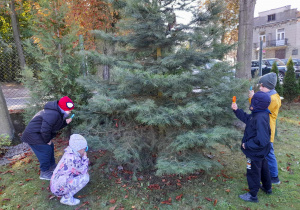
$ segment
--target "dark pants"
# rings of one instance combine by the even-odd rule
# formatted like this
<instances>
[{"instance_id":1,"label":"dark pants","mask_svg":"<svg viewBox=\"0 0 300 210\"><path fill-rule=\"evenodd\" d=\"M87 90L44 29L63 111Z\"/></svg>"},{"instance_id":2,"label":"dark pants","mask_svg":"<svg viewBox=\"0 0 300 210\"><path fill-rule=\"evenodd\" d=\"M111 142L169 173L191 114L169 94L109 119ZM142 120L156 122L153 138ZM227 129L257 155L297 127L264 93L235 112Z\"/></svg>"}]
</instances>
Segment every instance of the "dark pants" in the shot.
<instances>
[{"instance_id":1,"label":"dark pants","mask_svg":"<svg viewBox=\"0 0 300 210\"><path fill-rule=\"evenodd\" d=\"M262 182L262 186L267 190L271 189L272 185L271 183L271 179L268 165L268 161L265 159L264 159L260 161L254 161L249 159L251 158L247 158L247 179L250 192L251 195L255 197L257 194L260 188L260 181Z\"/></svg>"},{"instance_id":2,"label":"dark pants","mask_svg":"<svg viewBox=\"0 0 300 210\"><path fill-rule=\"evenodd\" d=\"M34 152L38 159L40 163L40 169L41 171L45 171L49 170L50 166L54 165L55 164L54 149L54 145L53 143L50 145L46 144L40 145L35 145L29 144L29 145Z\"/></svg>"}]
</instances>

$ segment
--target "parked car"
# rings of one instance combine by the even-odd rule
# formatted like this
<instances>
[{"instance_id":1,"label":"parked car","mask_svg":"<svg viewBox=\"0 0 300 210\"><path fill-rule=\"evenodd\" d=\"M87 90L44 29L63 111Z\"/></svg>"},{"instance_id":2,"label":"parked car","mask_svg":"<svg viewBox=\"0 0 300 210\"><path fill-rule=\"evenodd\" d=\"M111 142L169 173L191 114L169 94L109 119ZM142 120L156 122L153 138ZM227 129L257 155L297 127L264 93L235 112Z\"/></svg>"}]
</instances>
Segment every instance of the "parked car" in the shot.
<instances>
[{"instance_id":1,"label":"parked car","mask_svg":"<svg viewBox=\"0 0 300 210\"><path fill-rule=\"evenodd\" d=\"M294 64L294 68L296 76L298 79L300 76L300 59L292 59L292 60ZM285 64L286 65L289 59L281 59Z\"/></svg>"},{"instance_id":2,"label":"parked car","mask_svg":"<svg viewBox=\"0 0 300 210\"><path fill-rule=\"evenodd\" d=\"M262 75L264 75L271 72L272 66L275 61L277 64L278 69L279 73L278 78L279 76L279 81L282 83L287 69L286 66L283 61L277 58L270 58L266 59L262 59ZM257 60L253 60L251 63L251 74L253 79L256 76L254 75L258 75L259 65L259 61Z\"/></svg>"}]
</instances>

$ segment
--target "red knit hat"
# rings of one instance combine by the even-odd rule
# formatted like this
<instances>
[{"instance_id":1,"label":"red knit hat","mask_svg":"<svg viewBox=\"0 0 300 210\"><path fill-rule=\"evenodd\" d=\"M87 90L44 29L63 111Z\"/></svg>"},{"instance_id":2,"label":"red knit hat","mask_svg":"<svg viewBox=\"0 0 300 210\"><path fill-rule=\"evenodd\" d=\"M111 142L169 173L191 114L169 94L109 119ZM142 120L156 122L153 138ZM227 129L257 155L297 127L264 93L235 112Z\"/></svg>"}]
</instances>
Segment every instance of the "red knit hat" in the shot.
<instances>
[{"instance_id":1,"label":"red knit hat","mask_svg":"<svg viewBox=\"0 0 300 210\"><path fill-rule=\"evenodd\" d=\"M69 111L73 109L74 109L74 104L72 100L67 96L62 97L59 101L58 104L58 105L61 109L65 111Z\"/></svg>"}]
</instances>

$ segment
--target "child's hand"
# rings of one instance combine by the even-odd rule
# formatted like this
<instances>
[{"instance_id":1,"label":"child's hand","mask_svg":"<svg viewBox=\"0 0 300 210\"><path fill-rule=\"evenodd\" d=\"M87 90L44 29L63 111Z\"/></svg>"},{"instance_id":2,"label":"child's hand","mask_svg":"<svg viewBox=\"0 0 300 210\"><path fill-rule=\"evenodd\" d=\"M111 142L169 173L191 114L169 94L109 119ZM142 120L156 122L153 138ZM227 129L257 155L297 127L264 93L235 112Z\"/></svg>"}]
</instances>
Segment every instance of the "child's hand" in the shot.
<instances>
[{"instance_id":1,"label":"child's hand","mask_svg":"<svg viewBox=\"0 0 300 210\"><path fill-rule=\"evenodd\" d=\"M231 106L233 110L237 110L238 108L237 104L236 103L232 103L232 106Z\"/></svg>"},{"instance_id":2,"label":"child's hand","mask_svg":"<svg viewBox=\"0 0 300 210\"><path fill-rule=\"evenodd\" d=\"M66 123L69 124L72 120L72 118L68 118L67 120L66 118Z\"/></svg>"},{"instance_id":3,"label":"child's hand","mask_svg":"<svg viewBox=\"0 0 300 210\"><path fill-rule=\"evenodd\" d=\"M245 149L245 143L242 144L243 149Z\"/></svg>"},{"instance_id":4,"label":"child's hand","mask_svg":"<svg viewBox=\"0 0 300 210\"><path fill-rule=\"evenodd\" d=\"M254 93L254 91L253 90L249 90L249 92L248 97L251 98L253 97Z\"/></svg>"}]
</instances>

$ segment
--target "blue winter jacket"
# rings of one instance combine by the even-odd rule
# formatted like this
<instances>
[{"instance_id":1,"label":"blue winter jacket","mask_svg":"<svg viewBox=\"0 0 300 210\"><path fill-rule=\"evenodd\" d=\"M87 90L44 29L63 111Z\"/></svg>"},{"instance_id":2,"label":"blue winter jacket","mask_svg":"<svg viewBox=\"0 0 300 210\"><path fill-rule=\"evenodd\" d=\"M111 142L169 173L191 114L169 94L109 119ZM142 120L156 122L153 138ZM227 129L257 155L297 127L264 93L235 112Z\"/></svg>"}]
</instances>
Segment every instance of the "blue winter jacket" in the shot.
<instances>
[{"instance_id":1,"label":"blue winter jacket","mask_svg":"<svg viewBox=\"0 0 300 210\"><path fill-rule=\"evenodd\" d=\"M64 112L60 109L58 105L58 101L51 101L47 103L46 104L43 110L42 110L35 115L26 127L25 130L22 135L21 140L29 144L47 144L51 139L55 137L58 131L66 126L67 126L66 120L64 118Z\"/></svg>"},{"instance_id":2,"label":"blue winter jacket","mask_svg":"<svg viewBox=\"0 0 300 210\"><path fill-rule=\"evenodd\" d=\"M270 150L270 137L271 133L270 126L270 116L269 118L270 110L262 110L254 111L250 114L245 113L242 109L238 109L234 112L236 117L246 124L246 129L245 127L244 135L242 140L242 144L245 143L245 150L241 145L241 149L246 156L252 160L261 160L265 158L269 154Z\"/></svg>"}]
</instances>

